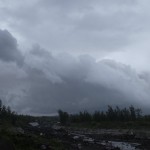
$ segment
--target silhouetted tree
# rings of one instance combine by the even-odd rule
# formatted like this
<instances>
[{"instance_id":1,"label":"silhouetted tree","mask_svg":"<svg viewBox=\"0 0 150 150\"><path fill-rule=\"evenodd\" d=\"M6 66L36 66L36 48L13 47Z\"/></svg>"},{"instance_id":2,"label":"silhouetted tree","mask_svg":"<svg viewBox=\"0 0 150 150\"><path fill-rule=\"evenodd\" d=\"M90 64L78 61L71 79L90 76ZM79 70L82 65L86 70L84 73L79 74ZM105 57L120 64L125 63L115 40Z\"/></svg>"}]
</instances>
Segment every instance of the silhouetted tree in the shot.
<instances>
[{"instance_id":1,"label":"silhouetted tree","mask_svg":"<svg viewBox=\"0 0 150 150\"><path fill-rule=\"evenodd\" d=\"M69 116L67 112L63 112L62 110L58 110L59 117L60 121L60 123L64 125L68 122L69 118Z\"/></svg>"},{"instance_id":2,"label":"silhouetted tree","mask_svg":"<svg viewBox=\"0 0 150 150\"><path fill-rule=\"evenodd\" d=\"M132 121L134 121L136 118L135 108L131 105L129 108L130 110L130 116Z\"/></svg>"},{"instance_id":3,"label":"silhouetted tree","mask_svg":"<svg viewBox=\"0 0 150 150\"><path fill-rule=\"evenodd\" d=\"M138 118L139 120L142 116L142 110L138 108L138 109L135 110L137 120Z\"/></svg>"},{"instance_id":4,"label":"silhouetted tree","mask_svg":"<svg viewBox=\"0 0 150 150\"><path fill-rule=\"evenodd\" d=\"M115 118L115 114L113 108L109 105L108 104L108 109L106 113L107 115L107 119L113 121Z\"/></svg>"}]
</instances>

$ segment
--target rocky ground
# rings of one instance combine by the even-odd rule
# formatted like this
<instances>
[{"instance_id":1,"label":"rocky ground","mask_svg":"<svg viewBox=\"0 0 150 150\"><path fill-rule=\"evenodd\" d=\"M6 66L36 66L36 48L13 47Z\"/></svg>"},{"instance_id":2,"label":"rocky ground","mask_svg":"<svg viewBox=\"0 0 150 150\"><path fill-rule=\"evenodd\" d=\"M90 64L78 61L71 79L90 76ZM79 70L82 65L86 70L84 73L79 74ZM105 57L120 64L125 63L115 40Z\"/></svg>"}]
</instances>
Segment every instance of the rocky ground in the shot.
<instances>
[{"instance_id":1,"label":"rocky ground","mask_svg":"<svg viewBox=\"0 0 150 150\"><path fill-rule=\"evenodd\" d=\"M73 150L75 149L80 150L126 150L145 149L149 150L150 148L150 137L147 131L144 131L140 130L140 131L124 129L120 130L106 129L97 129L93 130L87 129L72 128L59 126L56 125L51 128L34 128L29 132L34 132L34 134L39 134L46 137L46 138L50 138L52 137L59 140L63 145L64 149ZM45 146L45 150L49 148ZM37 129L36 131L33 130Z\"/></svg>"},{"instance_id":2,"label":"rocky ground","mask_svg":"<svg viewBox=\"0 0 150 150\"><path fill-rule=\"evenodd\" d=\"M22 128L23 127L15 127L10 129L4 135L7 135L7 138L0 138L0 150L55 150L144 150L149 150L150 148L150 138L149 133L148 131L136 130L127 130L98 129L94 129L94 130L82 128L74 128L64 127L56 125L51 127L45 126L38 126L40 125L34 126L29 125Z\"/></svg>"}]
</instances>

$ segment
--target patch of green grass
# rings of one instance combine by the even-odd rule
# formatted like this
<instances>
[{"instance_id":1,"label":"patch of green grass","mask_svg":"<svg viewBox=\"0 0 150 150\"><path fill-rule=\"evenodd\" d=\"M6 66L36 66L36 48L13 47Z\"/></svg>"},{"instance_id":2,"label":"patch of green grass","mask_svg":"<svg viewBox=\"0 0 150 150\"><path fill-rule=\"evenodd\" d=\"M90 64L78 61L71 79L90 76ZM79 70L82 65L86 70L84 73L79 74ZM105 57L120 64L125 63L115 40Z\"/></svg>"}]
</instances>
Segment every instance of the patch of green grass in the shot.
<instances>
[{"instance_id":1,"label":"patch of green grass","mask_svg":"<svg viewBox=\"0 0 150 150\"><path fill-rule=\"evenodd\" d=\"M30 135L28 134L16 134L12 133L9 131L5 129L1 129L0 132L0 139L2 139L6 141L6 140L10 142L8 143L13 143L14 147L15 145L16 150L40 150L40 146L44 144L45 145L49 145L55 150L63 150L63 149L65 150L64 145L57 139L53 138L49 139L45 137L35 135L31 134Z\"/></svg>"}]
</instances>

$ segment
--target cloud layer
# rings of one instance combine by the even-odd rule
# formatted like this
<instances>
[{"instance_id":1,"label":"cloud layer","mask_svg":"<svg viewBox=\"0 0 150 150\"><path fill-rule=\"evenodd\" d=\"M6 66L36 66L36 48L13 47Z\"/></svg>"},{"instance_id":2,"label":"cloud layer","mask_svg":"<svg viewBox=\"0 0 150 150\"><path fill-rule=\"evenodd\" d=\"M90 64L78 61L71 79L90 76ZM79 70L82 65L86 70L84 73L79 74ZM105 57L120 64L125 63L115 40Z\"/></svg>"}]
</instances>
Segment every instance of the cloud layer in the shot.
<instances>
[{"instance_id":1,"label":"cloud layer","mask_svg":"<svg viewBox=\"0 0 150 150\"><path fill-rule=\"evenodd\" d=\"M62 2L62 0L26 0L25 2L16 0L1 0L0 3L0 64L0 96L6 104L11 106L15 110L20 113L43 114L50 114L54 113L60 108L74 112L85 109L92 110L104 108L109 104L123 106L132 104L140 106L145 110L149 105L150 93L149 95L150 81L149 55L150 57L149 44L150 27L149 14L150 14L149 7L150 2L147 0L89 0L66 0Z\"/></svg>"},{"instance_id":2,"label":"cloud layer","mask_svg":"<svg viewBox=\"0 0 150 150\"><path fill-rule=\"evenodd\" d=\"M26 0L26 2L18 2L18 0L14 0L12 4L11 0L1 1L1 9L0 11L3 17L0 18L0 20L2 23L1 28L6 27L16 35L20 41L24 46L33 44L34 43L39 43L49 50L73 52L80 53L84 53L88 52L93 53L93 51L97 54L101 52L99 56L100 58L101 53L113 52L114 51L122 50L133 44L131 43L137 44L137 40L140 39L142 34L148 31L148 27L150 23L148 20L149 16L147 12L150 9L144 5L146 1L147 5L150 3L146 0L145 1L135 0L106 0L92 0L94 1L86 0L81 1L79 0L66 0L64 3L60 0L56 1L50 0Z\"/></svg>"},{"instance_id":3,"label":"cloud layer","mask_svg":"<svg viewBox=\"0 0 150 150\"><path fill-rule=\"evenodd\" d=\"M6 30L0 30L0 59L4 61L8 62L12 61L11 62L15 61L18 64L22 64L23 62L23 57L17 47L17 40Z\"/></svg>"},{"instance_id":4,"label":"cloud layer","mask_svg":"<svg viewBox=\"0 0 150 150\"><path fill-rule=\"evenodd\" d=\"M80 55L77 57L67 53L62 53L55 55L42 48L38 45L33 46L30 51L23 57L20 52L17 48L16 39L7 31L1 31L0 34L0 42L2 43L3 39L5 39L5 43L9 43L10 47L6 49L3 45L0 60L1 60L0 65L1 70L0 75L0 94L2 99L5 100L5 103L12 106L13 109L20 113L41 114L49 114L56 113L59 108L63 109L70 112L75 112L86 109L90 111L97 109L104 109L108 105L112 105L127 106L132 104L144 108L150 103L149 98L150 98L149 89L149 73L138 74L134 69L127 65L111 60L104 59L100 61L96 61L96 59L89 55ZM13 62L18 62L18 58L12 54L18 54L18 56L22 56L24 61L21 67ZM6 36L7 38L3 38Z\"/></svg>"}]
</instances>

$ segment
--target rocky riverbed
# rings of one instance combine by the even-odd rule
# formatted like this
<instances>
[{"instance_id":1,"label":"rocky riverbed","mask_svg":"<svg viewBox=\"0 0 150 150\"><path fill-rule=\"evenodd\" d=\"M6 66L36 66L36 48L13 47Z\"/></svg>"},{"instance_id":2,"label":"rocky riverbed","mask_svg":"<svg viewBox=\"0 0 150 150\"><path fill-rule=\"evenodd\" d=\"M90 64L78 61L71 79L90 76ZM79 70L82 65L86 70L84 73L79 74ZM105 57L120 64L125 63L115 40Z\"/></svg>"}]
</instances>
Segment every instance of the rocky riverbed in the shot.
<instances>
[{"instance_id":1,"label":"rocky riverbed","mask_svg":"<svg viewBox=\"0 0 150 150\"><path fill-rule=\"evenodd\" d=\"M70 128L62 127L62 131L63 129L65 131L65 135L70 143L76 145L77 149L85 150L84 149L95 150L99 149L112 150L140 150L145 149L149 150L150 148L150 132L146 130L140 130L124 129L118 130L120 129L98 129L74 128Z\"/></svg>"},{"instance_id":2,"label":"rocky riverbed","mask_svg":"<svg viewBox=\"0 0 150 150\"><path fill-rule=\"evenodd\" d=\"M23 144L21 146L26 143L26 149L28 149L28 146L33 147L29 149L36 150L144 150L149 150L150 148L150 140L149 131L143 130L131 130L133 129L128 130L109 129L93 129L79 128L75 128L60 126L39 126L41 125L34 126L28 125L30 126L26 126L23 128L19 127L11 129L10 128L8 132L11 140L12 141L0 138L0 149L7 150L23 150L20 148L16 148L18 143L19 144Z\"/></svg>"},{"instance_id":3,"label":"rocky riverbed","mask_svg":"<svg viewBox=\"0 0 150 150\"><path fill-rule=\"evenodd\" d=\"M149 150L150 148L150 140L149 135L147 131L127 129L121 130L115 129L98 129L74 128L58 126L55 126L50 129L46 129L42 128L40 130L42 131L39 131L42 136L46 136L46 138L50 138L53 137L59 139L60 142L64 144L65 149L70 150L75 150L73 149L82 150L140 150L145 149ZM46 147L45 145L45 149L49 149ZM44 150L44 146L43 149Z\"/></svg>"}]
</instances>

